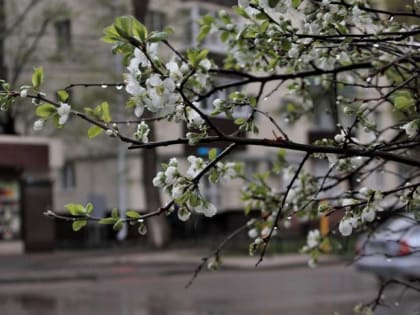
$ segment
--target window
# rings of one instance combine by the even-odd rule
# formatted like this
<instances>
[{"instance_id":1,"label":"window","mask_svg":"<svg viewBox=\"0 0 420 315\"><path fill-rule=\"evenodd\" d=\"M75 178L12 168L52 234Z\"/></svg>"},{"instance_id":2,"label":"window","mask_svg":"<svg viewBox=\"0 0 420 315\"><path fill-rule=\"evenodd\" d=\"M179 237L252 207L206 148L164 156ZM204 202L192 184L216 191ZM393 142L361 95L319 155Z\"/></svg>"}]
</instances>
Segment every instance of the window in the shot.
<instances>
[{"instance_id":1,"label":"window","mask_svg":"<svg viewBox=\"0 0 420 315\"><path fill-rule=\"evenodd\" d=\"M56 40L57 46L57 50L58 54L63 52L71 47L71 23L70 19L64 19L56 22L55 23Z\"/></svg>"},{"instance_id":2,"label":"window","mask_svg":"<svg viewBox=\"0 0 420 315\"><path fill-rule=\"evenodd\" d=\"M61 185L63 190L71 190L75 188L76 186L76 176L75 163L72 161L67 161L64 165L61 171Z\"/></svg>"},{"instance_id":3,"label":"window","mask_svg":"<svg viewBox=\"0 0 420 315\"><path fill-rule=\"evenodd\" d=\"M153 10L149 10L145 18L145 24L148 30L151 31L161 31L165 28L167 23L166 19L166 15L162 12Z\"/></svg>"}]
</instances>

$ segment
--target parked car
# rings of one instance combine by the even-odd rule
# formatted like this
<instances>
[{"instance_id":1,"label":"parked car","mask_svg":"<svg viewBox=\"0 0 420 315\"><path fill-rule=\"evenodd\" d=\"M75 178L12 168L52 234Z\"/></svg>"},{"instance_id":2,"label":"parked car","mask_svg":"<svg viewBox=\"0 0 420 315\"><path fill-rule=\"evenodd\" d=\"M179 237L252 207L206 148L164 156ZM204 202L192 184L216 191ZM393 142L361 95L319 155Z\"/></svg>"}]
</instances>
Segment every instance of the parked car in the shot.
<instances>
[{"instance_id":1,"label":"parked car","mask_svg":"<svg viewBox=\"0 0 420 315\"><path fill-rule=\"evenodd\" d=\"M358 256L355 262L355 266L359 270L372 273L383 279L398 278L411 279L420 278L420 223L415 220L414 216L404 214L391 217L378 227L374 233L360 237L356 244L356 249Z\"/></svg>"}]
</instances>

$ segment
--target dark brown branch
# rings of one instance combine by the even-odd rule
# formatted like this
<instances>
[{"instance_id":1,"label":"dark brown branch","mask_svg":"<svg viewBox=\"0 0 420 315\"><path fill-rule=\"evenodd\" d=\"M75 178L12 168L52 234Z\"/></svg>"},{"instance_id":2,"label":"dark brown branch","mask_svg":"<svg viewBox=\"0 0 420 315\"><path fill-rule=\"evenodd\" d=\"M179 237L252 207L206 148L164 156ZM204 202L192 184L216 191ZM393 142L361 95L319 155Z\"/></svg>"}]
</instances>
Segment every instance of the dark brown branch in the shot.
<instances>
[{"instance_id":1,"label":"dark brown branch","mask_svg":"<svg viewBox=\"0 0 420 315\"><path fill-rule=\"evenodd\" d=\"M238 235L244 231L245 231L248 225L246 224L241 226L235 230L230 234L218 245L216 249L207 256L202 258L202 262L198 265L193 274L191 278L185 287L188 288L192 285L194 281L202 270L203 268L209 260L213 257L217 257L226 245L230 241Z\"/></svg>"}]
</instances>

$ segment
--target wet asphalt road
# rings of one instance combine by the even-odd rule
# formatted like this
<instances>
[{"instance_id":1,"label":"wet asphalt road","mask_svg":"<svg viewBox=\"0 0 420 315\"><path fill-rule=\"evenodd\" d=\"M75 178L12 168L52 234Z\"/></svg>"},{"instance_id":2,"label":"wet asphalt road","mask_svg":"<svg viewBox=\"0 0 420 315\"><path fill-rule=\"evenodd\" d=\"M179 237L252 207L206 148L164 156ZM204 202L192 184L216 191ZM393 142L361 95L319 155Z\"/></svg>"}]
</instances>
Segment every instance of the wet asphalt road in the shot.
<instances>
[{"instance_id":1,"label":"wet asphalt road","mask_svg":"<svg viewBox=\"0 0 420 315\"><path fill-rule=\"evenodd\" d=\"M187 273L171 273L170 266L165 274L159 273L143 274L131 273L129 269L118 270L119 276L93 280L62 281L43 283L30 283L4 284L0 285L0 315L155 315L249 315L254 314L275 315L333 315L335 311L342 315L353 314L353 308L355 304L372 300L377 292L377 282L372 276L355 271L352 266L323 266L316 269L298 268L275 270L225 271L213 273L202 273L189 289L184 288L191 274ZM398 299L402 292L400 288L386 293L384 301L389 307L379 309L375 314L395 314L402 315L420 314L420 295L406 293L403 298Z\"/></svg>"}]
</instances>

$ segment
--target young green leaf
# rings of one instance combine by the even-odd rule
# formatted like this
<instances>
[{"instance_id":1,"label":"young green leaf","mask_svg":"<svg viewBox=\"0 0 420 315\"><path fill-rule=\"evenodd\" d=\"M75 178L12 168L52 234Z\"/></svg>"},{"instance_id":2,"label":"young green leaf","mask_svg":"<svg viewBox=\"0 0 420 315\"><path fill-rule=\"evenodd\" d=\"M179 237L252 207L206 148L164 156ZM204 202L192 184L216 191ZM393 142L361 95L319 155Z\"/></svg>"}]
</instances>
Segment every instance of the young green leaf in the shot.
<instances>
[{"instance_id":1,"label":"young green leaf","mask_svg":"<svg viewBox=\"0 0 420 315\"><path fill-rule=\"evenodd\" d=\"M168 35L166 32L154 32L152 33L151 33L148 39L148 42L152 42L150 43L156 42L160 42L167 39Z\"/></svg>"},{"instance_id":2,"label":"young green leaf","mask_svg":"<svg viewBox=\"0 0 420 315\"><path fill-rule=\"evenodd\" d=\"M126 216L129 218L137 219L141 217L139 213L136 211L130 210L126 212Z\"/></svg>"},{"instance_id":3,"label":"young green leaf","mask_svg":"<svg viewBox=\"0 0 420 315\"><path fill-rule=\"evenodd\" d=\"M57 91L57 93L58 99L62 102L66 102L68 100L69 96L68 92L64 90L61 90Z\"/></svg>"},{"instance_id":4,"label":"young green leaf","mask_svg":"<svg viewBox=\"0 0 420 315\"><path fill-rule=\"evenodd\" d=\"M35 90L39 90L39 88L43 82L44 78L43 68L41 67L35 67L34 70L32 77L32 85Z\"/></svg>"},{"instance_id":5,"label":"young green leaf","mask_svg":"<svg viewBox=\"0 0 420 315\"><path fill-rule=\"evenodd\" d=\"M101 105L102 113L102 120L106 123L112 122L110 121L112 120L111 117L109 108L109 104L107 102L103 102Z\"/></svg>"},{"instance_id":6,"label":"young green leaf","mask_svg":"<svg viewBox=\"0 0 420 315\"><path fill-rule=\"evenodd\" d=\"M73 221L72 226L73 231L77 231L76 232L83 228L83 227L87 225L87 220L75 220L77 221Z\"/></svg>"},{"instance_id":7,"label":"young green leaf","mask_svg":"<svg viewBox=\"0 0 420 315\"><path fill-rule=\"evenodd\" d=\"M87 214L93 213L92 212L94 209L94 207L92 203L90 202L88 203L87 203L85 207L86 211Z\"/></svg>"},{"instance_id":8,"label":"young green leaf","mask_svg":"<svg viewBox=\"0 0 420 315\"><path fill-rule=\"evenodd\" d=\"M118 209L114 208L113 208L111 214L112 218L117 219L119 219L119 214Z\"/></svg>"},{"instance_id":9,"label":"young green leaf","mask_svg":"<svg viewBox=\"0 0 420 315\"><path fill-rule=\"evenodd\" d=\"M116 223L117 219L110 217L106 217L108 218L103 218L97 222L100 224L109 225L113 224L112 225Z\"/></svg>"},{"instance_id":10,"label":"young green leaf","mask_svg":"<svg viewBox=\"0 0 420 315\"><path fill-rule=\"evenodd\" d=\"M57 111L56 107L50 104L44 103L46 104L39 105L36 109L36 115L41 118L47 118L49 117Z\"/></svg>"},{"instance_id":11,"label":"young green leaf","mask_svg":"<svg viewBox=\"0 0 420 315\"><path fill-rule=\"evenodd\" d=\"M216 159L218 150L215 148L213 148L209 150L208 155L209 160L211 160L211 161L215 159Z\"/></svg>"},{"instance_id":12,"label":"young green leaf","mask_svg":"<svg viewBox=\"0 0 420 315\"><path fill-rule=\"evenodd\" d=\"M113 226L113 230L116 231L118 231L122 229L123 227L123 221L120 219L118 219Z\"/></svg>"},{"instance_id":13,"label":"young green leaf","mask_svg":"<svg viewBox=\"0 0 420 315\"><path fill-rule=\"evenodd\" d=\"M70 213L71 215L76 216L83 216L87 214L85 207L81 204L77 204L71 203L70 204L66 204L65 207Z\"/></svg>"},{"instance_id":14,"label":"young green leaf","mask_svg":"<svg viewBox=\"0 0 420 315\"><path fill-rule=\"evenodd\" d=\"M91 126L88 130L88 137L91 138L89 139L94 138L99 135L104 131L101 127L94 125L95 126Z\"/></svg>"}]
</instances>

